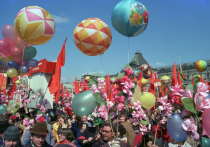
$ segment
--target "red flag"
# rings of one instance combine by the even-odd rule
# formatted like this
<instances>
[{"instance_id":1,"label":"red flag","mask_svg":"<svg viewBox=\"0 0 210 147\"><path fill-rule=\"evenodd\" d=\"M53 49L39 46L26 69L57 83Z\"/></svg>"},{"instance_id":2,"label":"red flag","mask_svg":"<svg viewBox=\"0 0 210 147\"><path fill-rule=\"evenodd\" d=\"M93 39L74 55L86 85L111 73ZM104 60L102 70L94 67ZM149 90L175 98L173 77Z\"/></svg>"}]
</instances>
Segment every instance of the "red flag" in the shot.
<instances>
[{"instance_id":1,"label":"red flag","mask_svg":"<svg viewBox=\"0 0 210 147\"><path fill-rule=\"evenodd\" d=\"M157 72L154 72L155 80L155 82L158 78L157 77Z\"/></svg>"},{"instance_id":2,"label":"red flag","mask_svg":"<svg viewBox=\"0 0 210 147\"><path fill-rule=\"evenodd\" d=\"M204 81L202 75L200 75L200 82L204 83Z\"/></svg>"},{"instance_id":3,"label":"red flag","mask_svg":"<svg viewBox=\"0 0 210 147\"><path fill-rule=\"evenodd\" d=\"M106 82L106 91L108 99L110 100L111 98L110 99L109 89L110 77L108 72L108 76L105 78Z\"/></svg>"},{"instance_id":4,"label":"red flag","mask_svg":"<svg viewBox=\"0 0 210 147\"><path fill-rule=\"evenodd\" d=\"M61 51L58 56L55 68L50 80L50 81L48 85L49 90L51 94L56 94L55 97L56 104L58 102L59 98L60 83L61 71L61 67L63 67L65 63L65 45L66 39L65 41L61 50Z\"/></svg>"},{"instance_id":5,"label":"red flag","mask_svg":"<svg viewBox=\"0 0 210 147\"><path fill-rule=\"evenodd\" d=\"M154 80L152 71L152 67L150 70L150 89L151 87L150 91L155 97L155 91Z\"/></svg>"},{"instance_id":6,"label":"red flag","mask_svg":"<svg viewBox=\"0 0 210 147\"><path fill-rule=\"evenodd\" d=\"M62 91L61 95L63 98L63 91L64 93L63 88L63 82L62 80L61 87L61 91Z\"/></svg>"},{"instance_id":7,"label":"red flag","mask_svg":"<svg viewBox=\"0 0 210 147\"><path fill-rule=\"evenodd\" d=\"M159 97L162 97L162 91L161 86L159 92Z\"/></svg>"},{"instance_id":8,"label":"red flag","mask_svg":"<svg viewBox=\"0 0 210 147\"><path fill-rule=\"evenodd\" d=\"M192 85L194 85L194 77L192 80Z\"/></svg>"},{"instance_id":9,"label":"red flag","mask_svg":"<svg viewBox=\"0 0 210 147\"><path fill-rule=\"evenodd\" d=\"M179 70L178 68L178 83L181 87L179 88L182 89L182 82Z\"/></svg>"},{"instance_id":10,"label":"red flag","mask_svg":"<svg viewBox=\"0 0 210 147\"><path fill-rule=\"evenodd\" d=\"M138 84L142 92L143 90L141 86L141 81L143 76L143 72L141 71L140 75L137 79L138 82L139 80L139 83Z\"/></svg>"},{"instance_id":11,"label":"red flag","mask_svg":"<svg viewBox=\"0 0 210 147\"><path fill-rule=\"evenodd\" d=\"M167 90L166 81L165 84L163 94L163 98L167 92Z\"/></svg>"},{"instance_id":12,"label":"red flag","mask_svg":"<svg viewBox=\"0 0 210 147\"><path fill-rule=\"evenodd\" d=\"M174 61L173 71L172 84L172 86L175 86L177 83L177 79L176 66Z\"/></svg>"},{"instance_id":13,"label":"red flag","mask_svg":"<svg viewBox=\"0 0 210 147\"><path fill-rule=\"evenodd\" d=\"M78 84L77 79L75 75L75 88L76 94L79 94L79 82Z\"/></svg>"},{"instance_id":14,"label":"red flag","mask_svg":"<svg viewBox=\"0 0 210 147\"><path fill-rule=\"evenodd\" d=\"M206 80L206 84L208 85L208 80Z\"/></svg>"},{"instance_id":15,"label":"red flag","mask_svg":"<svg viewBox=\"0 0 210 147\"><path fill-rule=\"evenodd\" d=\"M4 79L4 71L3 69L3 74L1 80L1 89L2 91L2 87Z\"/></svg>"}]
</instances>

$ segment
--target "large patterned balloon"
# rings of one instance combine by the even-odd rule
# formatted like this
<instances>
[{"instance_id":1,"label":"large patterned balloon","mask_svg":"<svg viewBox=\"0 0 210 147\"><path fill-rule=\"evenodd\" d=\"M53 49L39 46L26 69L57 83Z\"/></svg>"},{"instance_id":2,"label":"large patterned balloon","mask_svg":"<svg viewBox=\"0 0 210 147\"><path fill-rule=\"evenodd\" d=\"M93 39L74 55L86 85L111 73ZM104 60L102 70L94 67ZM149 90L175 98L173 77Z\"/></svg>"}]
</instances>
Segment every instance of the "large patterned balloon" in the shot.
<instances>
[{"instance_id":1,"label":"large patterned balloon","mask_svg":"<svg viewBox=\"0 0 210 147\"><path fill-rule=\"evenodd\" d=\"M90 56L95 56L103 54L109 47L111 43L112 39L112 36L111 31L107 24L102 20L97 18L89 18L84 20L78 24L74 31L74 41L79 50L83 53Z\"/></svg>"},{"instance_id":2,"label":"large patterned balloon","mask_svg":"<svg viewBox=\"0 0 210 147\"><path fill-rule=\"evenodd\" d=\"M195 66L198 71L201 72L205 71L207 69L207 65L206 61L202 60L200 60L196 62Z\"/></svg>"},{"instance_id":3,"label":"large patterned balloon","mask_svg":"<svg viewBox=\"0 0 210 147\"><path fill-rule=\"evenodd\" d=\"M142 33L146 28L148 24L148 12L146 8L143 4L136 0L123 0L116 5L112 13L112 17L111 18L113 27L121 34L128 37L133 37L138 35Z\"/></svg>"},{"instance_id":4,"label":"large patterned balloon","mask_svg":"<svg viewBox=\"0 0 210 147\"><path fill-rule=\"evenodd\" d=\"M147 64L143 64L142 66L141 64L141 69L145 74L147 72L149 67L148 66Z\"/></svg>"},{"instance_id":5,"label":"large patterned balloon","mask_svg":"<svg viewBox=\"0 0 210 147\"><path fill-rule=\"evenodd\" d=\"M55 30L55 23L53 18L50 14L49 12L42 8L37 6L29 6L22 9L17 13L14 23L15 28L17 33L20 38L24 40L24 41L33 45L38 45L43 44L47 42L51 39L54 34Z\"/></svg>"}]
</instances>

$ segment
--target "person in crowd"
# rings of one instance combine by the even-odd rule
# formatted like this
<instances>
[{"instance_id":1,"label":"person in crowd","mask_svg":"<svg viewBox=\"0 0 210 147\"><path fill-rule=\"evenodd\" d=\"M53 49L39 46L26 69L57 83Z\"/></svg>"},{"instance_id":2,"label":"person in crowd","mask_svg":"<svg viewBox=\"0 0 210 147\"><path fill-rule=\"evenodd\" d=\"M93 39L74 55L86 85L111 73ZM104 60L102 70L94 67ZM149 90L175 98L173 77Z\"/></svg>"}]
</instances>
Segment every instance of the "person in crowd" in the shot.
<instances>
[{"instance_id":1,"label":"person in crowd","mask_svg":"<svg viewBox=\"0 0 210 147\"><path fill-rule=\"evenodd\" d=\"M8 120L8 121L13 127L15 125L16 117L15 115L11 115Z\"/></svg>"},{"instance_id":2,"label":"person in crowd","mask_svg":"<svg viewBox=\"0 0 210 147\"><path fill-rule=\"evenodd\" d=\"M116 144L121 147L128 147L126 143L123 141L119 139L117 140L119 141L115 141L114 139L114 135L116 135L117 129L116 125L112 124L112 128L110 124L111 123L105 123L104 125L103 123L102 130L102 140L101 138L98 142L94 143L93 147L106 147L111 146L115 144ZM114 134L112 133L112 129L113 127Z\"/></svg>"},{"instance_id":3,"label":"person in crowd","mask_svg":"<svg viewBox=\"0 0 210 147\"><path fill-rule=\"evenodd\" d=\"M78 138L81 136L81 129L79 129L77 128L76 119L76 114L74 114L73 113L71 122L67 123L69 124L68 127L70 127L70 125L73 132L75 135L76 140L75 141L74 145L78 146L76 147L80 147L82 146L78 144ZM83 133L84 131L85 130L82 131Z\"/></svg>"},{"instance_id":4,"label":"person in crowd","mask_svg":"<svg viewBox=\"0 0 210 147\"><path fill-rule=\"evenodd\" d=\"M32 129L30 129L30 141L25 145L23 146L28 147L53 147L54 145L47 144L49 143L46 140L47 135L48 137L49 132L47 126L47 124L42 122L36 122Z\"/></svg>"},{"instance_id":5,"label":"person in crowd","mask_svg":"<svg viewBox=\"0 0 210 147\"><path fill-rule=\"evenodd\" d=\"M45 123L47 127L47 129L49 132L47 136L45 137L46 141L49 145L54 146L55 142L54 140L54 136L52 132L52 128L50 124ZM25 132L22 138L22 145L25 146L30 143L30 135L29 131L25 131ZM36 115L35 116L38 114L44 114L40 111L37 111Z\"/></svg>"},{"instance_id":6,"label":"person in crowd","mask_svg":"<svg viewBox=\"0 0 210 147\"><path fill-rule=\"evenodd\" d=\"M155 138L154 134L150 132L147 132L144 136L143 134L142 140L143 141L136 146L139 147L158 147L160 146L154 145L153 145ZM162 147L161 145L160 147Z\"/></svg>"},{"instance_id":7,"label":"person in crowd","mask_svg":"<svg viewBox=\"0 0 210 147\"><path fill-rule=\"evenodd\" d=\"M120 117L120 124L122 124L126 130L126 134L124 136L128 138L129 142L131 147L133 147L134 142L136 135L136 134L130 122L129 121L128 119L127 121L127 116L125 114L121 114Z\"/></svg>"},{"instance_id":8,"label":"person in crowd","mask_svg":"<svg viewBox=\"0 0 210 147\"><path fill-rule=\"evenodd\" d=\"M5 131L3 136L4 140L4 145L0 146L3 147L20 147L23 145L19 144L20 137L20 133L19 129L15 126L11 126L9 127L8 127L6 131Z\"/></svg>"},{"instance_id":9,"label":"person in crowd","mask_svg":"<svg viewBox=\"0 0 210 147\"><path fill-rule=\"evenodd\" d=\"M156 110L155 110L154 109L152 116L153 125L157 125L156 118L157 120L158 114Z\"/></svg>"},{"instance_id":10,"label":"person in crowd","mask_svg":"<svg viewBox=\"0 0 210 147\"><path fill-rule=\"evenodd\" d=\"M20 115L18 111L16 114L16 123L15 123L18 128L22 130L23 134L22 132L21 143L22 141L22 139L25 133L26 129L26 127L25 126L21 124L20 119Z\"/></svg>"},{"instance_id":11,"label":"person in crowd","mask_svg":"<svg viewBox=\"0 0 210 147\"><path fill-rule=\"evenodd\" d=\"M131 114L129 113L128 112L127 117L128 119L131 124L133 124L134 121Z\"/></svg>"},{"instance_id":12,"label":"person in crowd","mask_svg":"<svg viewBox=\"0 0 210 147\"><path fill-rule=\"evenodd\" d=\"M59 144L65 144L73 146L71 147L75 147L77 146L72 143L73 141L74 143L75 139L73 132L72 133L71 129L67 128L60 128L57 133L59 137L59 142L55 144L55 147Z\"/></svg>"},{"instance_id":13,"label":"person in crowd","mask_svg":"<svg viewBox=\"0 0 210 147\"><path fill-rule=\"evenodd\" d=\"M168 144L168 147L193 147L190 145L185 141L179 142L174 140Z\"/></svg>"},{"instance_id":14,"label":"person in crowd","mask_svg":"<svg viewBox=\"0 0 210 147\"><path fill-rule=\"evenodd\" d=\"M152 127L154 125L153 122L152 116L150 115L152 115L151 111L148 111L147 114L148 119Z\"/></svg>"},{"instance_id":15,"label":"person in crowd","mask_svg":"<svg viewBox=\"0 0 210 147\"><path fill-rule=\"evenodd\" d=\"M123 141L127 144L127 147L131 146L130 145L128 138L124 136L126 134L126 130L123 125L119 124L118 127L118 139L122 140Z\"/></svg>"},{"instance_id":16,"label":"person in crowd","mask_svg":"<svg viewBox=\"0 0 210 147\"><path fill-rule=\"evenodd\" d=\"M3 144L3 140L4 130L5 132L10 125L8 122L7 118L6 120L4 116L0 116L0 147L3 146L4 142Z\"/></svg>"},{"instance_id":17,"label":"person in crowd","mask_svg":"<svg viewBox=\"0 0 210 147\"><path fill-rule=\"evenodd\" d=\"M87 116L82 116L82 118L81 118L83 123L88 121L87 118Z\"/></svg>"},{"instance_id":18,"label":"person in crowd","mask_svg":"<svg viewBox=\"0 0 210 147\"><path fill-rule=\"evenodd\" d=\"M82 128L83 124L83 122L81 116L76 116L76 120L77 128L80 129Z\"/></svg>"},{"instance_id":19,"label":"person in crowd","mask_svg":"<svg viewBox=\"0 0 210 147\"><path fill-rule=\"evenodd\" d=\"M56 135L56 142L59 142L59 138L57 132L60 128L67 128L66 117L62 114L60 114L57 118L58 121L57 122L53 124L53 128L54 132L53 130L55 137Z\"/></svg>"}]
</instances>

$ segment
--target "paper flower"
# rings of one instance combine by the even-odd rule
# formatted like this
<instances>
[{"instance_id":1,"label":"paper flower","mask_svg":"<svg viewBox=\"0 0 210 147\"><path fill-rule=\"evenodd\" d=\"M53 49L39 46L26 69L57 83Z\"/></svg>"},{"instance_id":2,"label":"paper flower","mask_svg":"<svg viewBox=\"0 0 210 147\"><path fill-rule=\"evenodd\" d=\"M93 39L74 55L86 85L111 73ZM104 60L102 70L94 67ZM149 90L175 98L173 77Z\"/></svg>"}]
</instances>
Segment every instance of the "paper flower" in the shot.
<instances>
[{"instance_id":1,"label":"paper flower","mask_svg":"<svg viewBox=\"0 0 210 147\"><path fill-rule=\"evenodd\" d=\"M35 98L34 94L33 96L31 96L32 99L36 99Z\"/></svg>"},{"instance_id":2,"label":"paper flower","mask_svg":"<svg viewBox=\"0 0 210 147\"><path fill-rule=\"evenodd\" d=\"M125 70L127 76L129 76L133 74L135 72L133 70L129 68L125 68L124 70Z\"/></svg>"},{"instance_id":3,"label":"paper flower","mask_svg":"<svg viewBox=\"0 0 210 147\"><path fill-rule=\"evenodd\" d=\"M40 96L40 93L39 92L35 93L38 95L36 96Z\"/></svg>"},{"instance_id":4,"label":"paper flower","mask_svg":"<svg viewBox=\"0 0 210 147\"><path fill-rule=\"evenodd\" d=\"M38 121L39 122L46 122L46 121L45 117L41 117Z\"/></svg>"},{"instance_id":5,"label":"paper flower","mask_svg":"<svg viewBox=\"0 0 210 147\"><path fill-rule=\"evenodd\" d=\"M124 104L123 103L119 103L118 106L118 110L121 111L123 110L124 106Z\"/></svg>"}]
</instances>

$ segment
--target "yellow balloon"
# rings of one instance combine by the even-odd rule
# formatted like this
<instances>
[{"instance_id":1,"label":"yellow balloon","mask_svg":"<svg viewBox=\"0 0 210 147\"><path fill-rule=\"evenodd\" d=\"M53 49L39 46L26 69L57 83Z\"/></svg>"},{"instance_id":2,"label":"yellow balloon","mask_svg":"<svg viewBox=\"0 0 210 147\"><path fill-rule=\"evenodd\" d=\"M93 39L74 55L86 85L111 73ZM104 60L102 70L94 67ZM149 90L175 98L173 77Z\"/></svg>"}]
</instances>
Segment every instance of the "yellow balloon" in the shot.
<instances>
[{"instance_id":1,"label":"yellow balloon","mask_svg":"<svg viewBox=\"0 0 210 147\"><path fill-rule=\"evenodd\" d=\"M13 114L17 112L18 111L20 107L19 103L16 102L15 104L14 102L8 105L8 109L7 110L9 114Z\"/></svg>"},{"instance_id":2,"label":"yellow balloon","mask_svg":"<svg viewBox=\"0 0 210 147\"><path fill-rule=\"evenodd\" d=\"M170 82L172 80L167 76L166 75L161 78L161 83L164 84L166 83L167 86Z\"/></svg>"},{"instance_id":3,"label":"yellow balloon","mask_svg":"<svg viewBox=\"0 0 210 147\"><path fill-rule=\"evenodd\" d=\"M141 86L144 87L147 85L147 80L144 78L142 78L141 82Z\"/></svg>"},{"instance_id":4,"label":"yellow balloon","mask_svg":"<svg viewBox=\"0 0 210 147\"><path fill-rule=\"evenodd\" d=\"M5 63L8 63L10 61L15 61L10 57L12 56L8 56L2 55L1 57L1 61Z\"/></svg>"},{"instance_id":5,"label":"yellow balloon","mask_svg":"<svg viewBox=\"0 0 210 147\"><path fill-rule=\"evenodd\" d=\"M133 95L133 100L131 101L131 105L134 105L134 102L137 102L139 99L139 102L142 95L140 87L137 85L135 89L135 91Z\"/></svg>"},{"instance_id":6,"label":"yellow balloon","mask_svg":"<svg viewBox=\"0 0 210 147\"><path fill-rule=\"evenodd\" d=\"M11 68L7 70L7 76L11 78L15 77L17 74L17 70L13 68Z\"/></svg>"},{"instance_id":7,"label":"yellow balloon","mask_svg":"<svg viewBox=\"0 0 210 147\"><path fill-rule=\"evenodd\" d=\"M85 80L87 80L91 77L89 76L87 76L86 75Z\"/></svg>"},{"instance_id":8,"label":"yellow balloon","mask_svg":"<svg viewBox=\"0 0 210 147\"><path fill-rule=\"evenodd\" d=\"M147 109L149 109L153 107L156 101L156 98L152 93L148 92L146 93L145 93L140 97L140 101L143 107Z\"/></svg>"}]
</instances>

